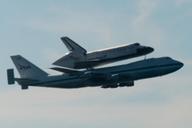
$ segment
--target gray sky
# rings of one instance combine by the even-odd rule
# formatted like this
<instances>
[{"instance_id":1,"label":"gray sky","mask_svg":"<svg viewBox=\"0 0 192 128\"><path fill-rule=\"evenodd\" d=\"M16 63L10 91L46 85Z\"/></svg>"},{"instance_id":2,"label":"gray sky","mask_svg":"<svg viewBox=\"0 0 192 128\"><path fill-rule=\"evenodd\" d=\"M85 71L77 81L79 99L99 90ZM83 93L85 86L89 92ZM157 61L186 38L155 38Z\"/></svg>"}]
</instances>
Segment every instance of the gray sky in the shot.
<instances>
[{"instance_id":1,"label":"gray sky","mask_svg":"<svg viewBox=\"0 0 192 128\"><path fill-rule=\"evenodd\" d=\"M39 1L35 0L31 1L21 0L0 0L0 27L1 47L0 49L1 69L0 80L1 78L0 101L0 127L7 128L31 128L44 128L61 127L76 128L121 127L125 128L129 127L138 128L142 127L147 128L155 127L160 128L164 127L177 128L183 127L188 128L192 128L192 99L191 73L192 65L191 54L192 44L190 39L192 31L192 0L141 0L83 0L43 0ZM165 76L146 80L136 81L135 86L131 88L104 89L98 88L89 88L69 90L64 89L30 88L26 91L22 91L18 85L11 86L7 86L6 69L14 66L10 59L10 55L20 54L42 68L49 72L48 69L54 61L65 54L67 50L60 40L61 35L70 37L89 51L125 44L137 42L154 47L155 51L147 57L169 56L180 61L184 62L185 66L180 70L172 74ZM132 60L128 60L115 64L129 63L130 61L144 59L141 57Z\"/></svg>"}]
</instances>

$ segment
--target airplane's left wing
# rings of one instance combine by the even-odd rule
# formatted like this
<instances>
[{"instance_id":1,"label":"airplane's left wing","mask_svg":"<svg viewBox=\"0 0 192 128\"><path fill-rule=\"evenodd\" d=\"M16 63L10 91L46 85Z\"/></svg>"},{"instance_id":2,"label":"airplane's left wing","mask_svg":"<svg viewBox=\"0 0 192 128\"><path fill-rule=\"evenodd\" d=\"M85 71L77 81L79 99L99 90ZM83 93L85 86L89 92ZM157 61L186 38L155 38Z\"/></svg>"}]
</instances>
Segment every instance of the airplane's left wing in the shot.
<instances>
[{"instance_id":1,"label":"airplane's left wing","mask_svg":"<svg viewBox=\"0 0 192 128\"><path fill-rule=\"evenodd\" d=\"M53 68L49 68L54 70L57 71L64 73L70 74L81 73L81 71L69 68L65 68L55 67L51 67Z\"/></svg>"}]
</instances>

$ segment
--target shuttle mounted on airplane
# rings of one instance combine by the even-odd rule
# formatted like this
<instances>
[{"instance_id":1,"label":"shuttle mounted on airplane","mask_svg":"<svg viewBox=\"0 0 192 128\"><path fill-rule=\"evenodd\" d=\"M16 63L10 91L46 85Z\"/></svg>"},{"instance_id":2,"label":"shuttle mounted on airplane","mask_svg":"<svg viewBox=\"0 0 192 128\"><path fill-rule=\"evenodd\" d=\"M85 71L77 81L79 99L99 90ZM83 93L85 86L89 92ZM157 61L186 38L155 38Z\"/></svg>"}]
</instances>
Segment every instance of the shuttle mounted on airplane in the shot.
<instances>
[{"instance_id":1,"label":"shuttle mounted on airplane","mask_svg":"<svg viewBox=\"0 0 192 128\"><path fill-rule=\"evenodd\" d=\"M141 56L146 55L154 51L153 47L143 46L138 43L136 43L128 45L120 46L112 48L90 52L86 52L88 51L82 47L69 38L67 37L62 37L61 39L69 51L67 54L55 62L53 64L58 66L70 68L79 69L87 68L91 68L102 65L107 64L118 61L132 58Z\"/></svg>"},{"instance_id":2,"label":"shuttle mounted on airplane","mask_svg":"<svg viewBox=\"0 0 192 128\"><path fill-rule=\"evenodd\" d=\"M50 75L20 55L11 56L11 58L20 76L21 77L15 77L14 73L14 69L8 69L7 72L8 84L11 85L16 82L20 85L22 89L28 89L29 86L39 87L62 88L70 89L72 88L93 87L110 88L125 87L129 87L134 86L135 81L143 79L156 77L168 74L176 71L183 67L183 63L180 62L169 57L165 57L155 58L146 59L122 65L100 68L93 68L93 67L117 61L121 60L135 57L148 54L152 52L154 48L143 46L137 43L129 45L113 48L92 52L88 52L83 48L67 37L61 38L66 46L70 52L66 55L53 64L61 66L59 67L51 67L51 69L55 70L63 74L60 75Z\"/></svg>"}]
</instances>

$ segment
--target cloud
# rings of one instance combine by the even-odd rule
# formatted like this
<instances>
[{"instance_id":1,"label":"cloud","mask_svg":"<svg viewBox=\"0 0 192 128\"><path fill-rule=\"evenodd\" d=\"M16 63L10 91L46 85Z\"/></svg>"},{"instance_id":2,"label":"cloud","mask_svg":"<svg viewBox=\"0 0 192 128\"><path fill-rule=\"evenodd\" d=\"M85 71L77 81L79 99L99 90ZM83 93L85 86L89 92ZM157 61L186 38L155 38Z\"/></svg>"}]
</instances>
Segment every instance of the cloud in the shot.
<instances>
[{"instance_id":1,"label":"cloud","mask_svg":"<svg viewBox=\"0 0 192 128\"><path fill-rule=\"evenodd\" d=\"M58 7L57 8L56 10L54 9L48 10L47 14L48 13L55 13L53 14L57 16L50 16L49 18L42 18L42 17L30 19L27 21L26 22L26 26L30 27L30 28L47 32L55 33L59 34L76 35L87 35L89 32L89 35L94 34L92 35L97 35L101 36L107 40L109 39L108 36L110 36L110 28L108 24L107 23L108 20L106 16L108 15L104 13L101 16L100 13L98 13L93 11L87 12L88 11L74 10L70 10L57 5L54 5ZM106 22L103 20L107 20ZM62 12L64 13L59 13Z\"/></svg>"},{"instance_id":2,"label":"cloud","mask_svg":"<svg viewBox=\"0 0 192 128\"><path fill-rule=\"evenodd\" d=\"M158 127L156 128L165 127L171 127L178 128L183 125L190 125L192 116L190 109L192 105L189 94L178 95L167 102L158 105L155 101L149 102L144 102L140 101L136 102L130 102L128 97L132 97L140 92L138 86L137 89L129 88L111 90L95 89L86 89L70 90L48 89L32 88L27 91L16 91L14 90L3 93L0 94L1 109L0 122L14 123L17 124L34 123L38 123L40 120L42 125L48 124L53 125L51 124L59 125L63 127L69 125L73 128L75 128L77 124L82 128L85 124L104 127L107 126L115 127L120 124L123 127L133 126L136 127ZM124 102L117 102L123 97ZM144 92L147 93L146 91L147 87L145 87ZM7 97L5 101L4 97ZM4 123L0 123L0 127L1 125ZM124 100L127 98L128 101Z\"/></svg>"},{"instance_id":3,"label":"cloud","mask_svg":"<svg viewBox=\"0 0 192 128\"><path fill-rule=\"evenodd\" d=\"M175 0L175 2L176 6L180 7L187 4L190 4L192 2L189 0Z\"/></svg>"},{"instance_id":4,"label":"cloud","mask_svg":"<svg viewBox=\"0 0 192 128\"><path fill-rule=\"evenodd\" d=\"M155 13L158 9L158 7L159 1L157 0L156 1L152 0L140 0L138 1L137 2L136 8L137 14L133 17L132 22L132 31L134 32L134 36L135 35L143 41L148 42L153 46L154 46L157 48L162 47L162 42L163 44L165 37L166 39L165 32L156 22L155 22L153 18Z\"/></svg>"},{"instance_id":5,"label":"cloud","mask_svg":"<svg viewBox=\"0 0 192 128\"><path fill-rule=\"evenodd\" d=\"M48 14L48 12L52 14L52 12L55 16L46 17L42 18L43 17L38 17L30 19L25 20L24 24L25 28L36 31L41 31L45 33L52 33L52 35L57 35L58 39L62 36L68 36L79 44L86 48L88 51L100 49L109 47L113 45L112 35L112 31L110 26L110 22L106 13L102 13L102 15L99 14L101 13L93 12L89 12L74 10L67 10L67 9L60 6L59 5L57 10L52 9L47 11ZM52 61L52 62L59 58L63 56L65 52L69 52L63 47L63 51L61 52L57 50L59 49L49 48L44 48L43 52L43 56L47 56L49 60L47 61ZM101 43L103 45L96 45L97 43ZM62 12L64 13L59 13Z\"/></svg>"}]
</instances>

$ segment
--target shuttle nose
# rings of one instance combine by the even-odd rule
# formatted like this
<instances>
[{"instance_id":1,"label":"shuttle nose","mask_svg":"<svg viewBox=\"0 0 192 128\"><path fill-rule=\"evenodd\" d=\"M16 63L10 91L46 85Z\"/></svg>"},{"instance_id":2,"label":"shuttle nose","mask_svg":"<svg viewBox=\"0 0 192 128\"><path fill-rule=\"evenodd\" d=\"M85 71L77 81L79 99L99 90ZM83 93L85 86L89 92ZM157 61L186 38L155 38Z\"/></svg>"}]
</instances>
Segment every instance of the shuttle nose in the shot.
<instances>
[{"instance_id":1,"label":"shuttle nose","mask_svg":"<svg viewBox=\"0 0 192 128\"><path fill-rule=\"evenodd\" d=\"M147 53L150 53L154 51L155 50L151 47L146 47L144 48Z\"/></svg>"},{"instance_id":2,"label":"shuttle nose","mask_svg":"<svg viewBox=\"0 0 192 128\"><path fill-rule=\"evenodd\" d=\"M184 64L182 62L178 61L175 60L176 66L176 70L178 70L184 66Z\"/></svg>"},{"instance_id":3,"label":"shuttle nose","mask_svg":"<svg viewBox=\"0 0 192 128\"><path fill-rule=\"evenodd\" d=\"M146 48L149 53L153 52L154 50L154 48L150 47L148 47Z\"/></svg>"},{"instance_id":4,"label":"shuttle nose","mask_svg":"<svg viewBox=\"0 0 192 128\"><path fill-rule=\"evenodd\" d=\"M182 68L184 65L182 62L177 61L179 68Z\"/></svg>"}]
</instances>

